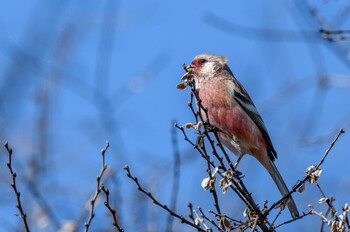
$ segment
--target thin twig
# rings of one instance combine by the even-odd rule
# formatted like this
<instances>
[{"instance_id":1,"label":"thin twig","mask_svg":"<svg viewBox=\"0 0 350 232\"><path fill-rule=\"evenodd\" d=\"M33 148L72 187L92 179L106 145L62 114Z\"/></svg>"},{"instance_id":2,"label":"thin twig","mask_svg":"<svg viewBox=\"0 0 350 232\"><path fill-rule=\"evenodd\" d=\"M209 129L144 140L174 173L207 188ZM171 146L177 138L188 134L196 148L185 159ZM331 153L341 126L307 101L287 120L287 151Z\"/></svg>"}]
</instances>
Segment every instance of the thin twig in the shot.
<instances>
[{"instance_id":1,"label":"thin twig","mask_svg":"<svg viewBox=\"0 0 350 232\"><path fill-rule=\"evenodd\" d=\"M309 212L305 213L303 212L299 217L288 220L279 224L274 226L274 229L278 229L277 228L290 223L301 219L309 215L313 214L313 212L311 209Z\"/></svg>"},{"instance_id":2,"label":"thin twig","mask_svg":"<svg viewBox=\"0 0 350 232\"><path fill-rule=\"evenodd\" d=\"M110 194L108 189L102 184L101 185L101 190L105 193L106 199L104 203L107 208L110 212L113 218L113 226L120 232L124 232L124 229L122 229L118 222L117 217L117 211L111 207L109 200L109 196Z\"/></svg>"},{"instance_id":3,"label":"thin twig","mask_svg":"<svg viewBox=\"0 0 350 232\"><path fill-rule=\"evenodd\" d=\"M327 203L328 207L331 212L331 216L335 218L337 222L339 219L337 215L337 212L334 206L333 207L333 202L335 199L331 196L332 197L327 197L324 192L319 183L317 182L315 182L315 183L321 194L323 198L326 198L326 201L325 202Z\"/></svg>"},{"instance_id":4,"label":"thin twig","mask_svg":"<svg viewBox=\"0 0 350 232\"><path fill-rule=\"evenodd\" d=\"M214 202L214 206L219 214L222 214L220 207L219 201L217 193L215 186L213 186L210 190L210 191L212 194L212 195ZM225 230L225 226L222 220L219 220L220 225L223 230Z\"/></svg>"},{"instance_id":5,"label":"thin twig","mask_svg":"<svg viewBox=\"0 0 350 232\"><path fill-rule=\"evenodd\" d=\"M104 173L107 168L107 166L105 163L105 153L107 150L109 146L109 142L107 140L105 146L101 151L102 161L102 167L99 175L97 176L96 181L96 188L95 193L91 201L90 202L91 205L90 210L90 214L87 222L84 224L85 228L85 232L88 232L91 222L95 215L94 212L95 204L98 197L101 191L100 184L102 178Z\"/></svg>"},{"instance_id":6,"label":"thin twig","mask_svg":"<svg viewBox=\"0 0 350 232\"><path fill-rule=\"evenodd\" d=\"M33 199L40 207L40 208L47 217L54 228L59 228L60 224L58 219L53 208L51 207L50 206L43 191L41 191L42 187L43 186L40 186L41 182L37 182L37 181L33 179L31 175L27 175L29 176L21 176L22 181L21 181L25 186L30 195L34 197ZM22 163L21 165L20 160L14 158L16 158L17 157L13 157L13 161L12 159L11 162L15 161L19 169L23 169L24 167Z\"/></svg>"},{"instance_id":7,"label":"thin twig","mask_svg":"<svg viewBox=\"0 0 350 232\"><path fill-rule=\"evenodd\" d=\"M210 187L210 192L213 198L214 204L215 209L217 210L218 214L221 214L221 211L218 197L215 185L214 185ZM207 171L209 178L213 178L212 170L211 169L210 163L207 159ZM213 154L217 154L215 148L215 146L213 146L213 142L210 138L209 135L205 129L205 136L212 142L210 142L213 149L212 152ZM205 143L203 141L201 148L206 155L210 160L210 158L206 153ZM225 230L225 226L223 222L219 218L220 227L223 229L221 230ZM226 169L223 163L222 163L221 168L223 168L225 171ZM217 225L213 223L215 227L216 226L217 228ZM217 156L218 160L220 157ZM202 213L203 215L205 214L203 213ZM221 161L222 162L222 159ZM201 209L200 210L201 212Z\"/></svg>"},{"instance_id":8,"label":"thin twig","mask_svg":"<svg viewBox=\"0 0 350 232\"><path fill-rule=\"evenodd\" d=\"M316 166L316 170L321 166L326 158L333 147L334 145L337 141L341 134L342 134L346 132L342 129L344 128L340 128L337 134L327 150L326 151L324 155L320 161Z\"/></svg>"},{"instance_id":9,"label":"thin twig","mask_svg":"<svg viewBox=\"0 0 350 232\"><path fill-rule=\"evenodd\" d=\"M322 220L321 219L320 231L324 231L325 222ZM330 208L327 208L326 212L324 214L325 217L327 217L330 211Z\"/></svg>"},{"instance_id":10,"label":"thin twig","mask_svg":"<svg viewBox=\"0 0 350 232\"><path fill-rule=\"evenodd\" d=\"M27 216L24 211L22 204L21 205L20 193L17 188L16 181L17 174L13 171L12 164L12 157L13 151L11 147L10 149L8 142L6 141L4 145L8 153L8 159L7 166L11 174L12 178L12 183L10 184L14 191L16 196L17 202L16 209L17 207L20 213L18 216L22 218L24 223L25 231L29 232L30 230L27 221Z\"/></svg>"},{"instance_id":11,"label":"thin twig","mask_svg":"<svg viewBox=\"0 0 350 232\"><path fill-rule=\"evenodd\" d=\"M206 215L203 211L201 207L198 207L199 212L200 210L201 216L202 218L210 222L214 227L218 229L218 231L220 231L220 227L216 224L214 220L211 219L207 216ZM222 227L221 231L225 231L224 227L223 229Z\"/></svg>"},{"instance_id":12,"label":"thin twig","mask_svg":"<svg viewBox=\"0 0 350 232\"><path fill-rule=\"evenodd\" d=\"M197 225L193 222L190 221L183 216L178 214L167 206L167 205L161 203L151 194L153 193L148 192L142 188L142 187L139 182L137 177L132 176L130 169L128 165L127 164L124 168L128 177L135 182L136 185L138 190L150 198L153 202L155 204L162 208L168 212L173 216L179 219L181 223L184 223L191 226L199 231L204 232L206 232L207 231L203 229Z\"/></svg>"},{"instance_id":13,"label":"thin twig","mask_svg":"<svg viewBox=\"0 0 350 232\"><path fill-rule=\"evenodd\" d=\"M279 210L272 222L272 225L274 225L276 221L281 214L284 208L285 207L279 207Z\"/></svg>"},{"instance_id":14,"label":"thin twig","mask_svg":"<svg viewBox=\"0 0 350 232\"><path fill-rule=\"evenodd\" d=\"M188 217L191 219L192 219L193 223L195 219L193 213L193 207L192 203L188 203L188 207L190 212L189 213Z\"/></svg>"},{"instance_id":15,"label":"thin twig","mask_svg":"<svg viewBox=\"0 0 350 232\"><path fill-rule=\"evenodd\" d=\"M225 218L235 223L240 224L244 224L244 222L240 220L235 219L224 214L220 215L222 214L218 214L218 213L211 210L208 210L208 212L214 214L215 216L216 217L221 218Z\"/></svg>"},{"instance_id":16,"label":"thin twig","mask_svg":"<svg viewBox=\"0 0 350 232\"><path fill-rule=\"evenodd\" d=\"M196 210L193 210L196 220L194 221L196 221L198 225L202 225L204 228L206 232L212 232L212 229L207 226L204 218L198 214Z\"/></svg>"},{"instance_id":17,"label":"thin twig","mask_svg":"<svg viewBox=\"0 0 350 232\"><path fill-rule=\"evenodd\" d=\"M254 223L252 227L251 232L254 232L256 229L257 224L259 219L259 217L256 217L254 221Z\"/></svg>"},{"instance_id":18,"label":"thin twig","mask_svg":"<svg viewBox=\"0 0 350 232\"><path fill-rule=\"evenodd\" d=\"M184 140L191 144L193 147L195 149L200 153L201 157L205 159L206 161L210 163L211 167L216 167L214 161L211 161L209 156L200 149L199 145L191 141L188 137L186 133L184 128L176 124L175 123L175 127L179 129L183 134L184 138Z\"/></svg>"}]
</instances>

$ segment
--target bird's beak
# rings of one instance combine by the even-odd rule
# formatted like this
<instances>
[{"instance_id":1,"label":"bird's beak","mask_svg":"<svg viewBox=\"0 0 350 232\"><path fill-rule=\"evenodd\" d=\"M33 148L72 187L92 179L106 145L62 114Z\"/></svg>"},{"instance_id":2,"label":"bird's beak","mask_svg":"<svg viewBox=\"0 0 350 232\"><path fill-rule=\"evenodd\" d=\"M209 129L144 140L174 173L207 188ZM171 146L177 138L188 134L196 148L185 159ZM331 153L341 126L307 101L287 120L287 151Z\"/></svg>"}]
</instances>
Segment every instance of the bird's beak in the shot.
<instances>
[{"instance_id":1,"label":"bird's beak","mask_svg":"<svg viewBox=\"0 0 350 232\"><path fill-rule=\"evenodd\" d=\"M187 72L182 76L181 80L186 81L188 81L192 79L193 77L193 71L195 67L193 64L190 64L186 66L187 65L183 64L183 69Z\"/></svg>"}]
</instances>

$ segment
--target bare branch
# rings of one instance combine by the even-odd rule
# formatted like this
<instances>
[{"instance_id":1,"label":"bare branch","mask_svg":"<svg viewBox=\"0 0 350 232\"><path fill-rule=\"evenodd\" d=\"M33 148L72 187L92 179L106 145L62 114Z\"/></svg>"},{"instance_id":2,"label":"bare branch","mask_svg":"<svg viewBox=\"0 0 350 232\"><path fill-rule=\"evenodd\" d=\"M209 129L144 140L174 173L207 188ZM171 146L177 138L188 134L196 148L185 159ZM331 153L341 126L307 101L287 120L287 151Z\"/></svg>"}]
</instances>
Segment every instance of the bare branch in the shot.
<instances>
[{"instance_id":1,"label":"bare branch","mask_svg":"<svg viewBox=\"0 0 350 232\"><path fill-rule=\"evenodd\" d=\"M155 204L159 206L168 212L173 216L179 219L181 223L184 223L202 232L206 232L207 231L201 228L201 227L190 221L183 216L178 214L171 209L166 205L165 204L161 204L152 194L153 193L147 192L147 191L143 189L138 180L138 179L131 174L129 166L126 165L124 168L128 177L135 182L136 185L138 190L150 198L153 202Z\"/></svg>"},{"instance_id":2,"label":"bare branch","mask_svg":"<svg viewBox=\"0 0 350 232\"><path fill-rule=\"evenodd\" d=\"M117 213L116 209L113 209L110 204L109 200L109 196L110 194L108 189L102 184L101 185L101 190L105 193L106 197L106 199L104 203L107 208L110 212L113 218L113 226L120 232L124 232L124 229L121 228L118 222L117 217Z\"/></svg>"},{"instance_id":3,"label":"bare branch","mask_svg":"<svg viewBox=\"0 0 350 232\"><path fill-rule=\"evenodd\" d=\"M29 232L30 230L27 221L27 216L24 211L21 201L20 197L20 193L17 188L16 181L17 174L13 171L12 164L12 157L13 151L11 147L10 149L8 142L6 141L4 145L8 153L8 159L7 166L12 176L12 183L10 184L14 191L16 196L17 202L16 209L17 207L20 213L18 216L22 218L24 223L25 231Z\"/></svg>"},{"instance_id":4,"label":"bare branch","mask_svg":"<svg viewBox=\"0 0 350 232\"><path fill-rule=\"evenodd\" d=\"M334 145L337 141L341 134L345 133L346 132L342 129L344 128L340 128L337 134L332 142L326 151L324 155L320 161L316 166L316 170L321 166L326 158L333 147Z\"/></svg>"},{"instance_id":5,"label":"bare branch","mask_svg":"<svg viewBox=\"0 0 350 232\"><path fill-rule=\"evenodd\" d=\"M102 167L99 175L97 176L96 181L96 188L95 193L91 201L90 202L91 206L90 210L90 214L88 220L85 224L85 232L87 232L88 231L91 224L91 222L95 215L94 212L95 204L98 197L101 191L100 184L102 178L104 173L107 168L107 166L105 163L105 153L107 150L109 146L109 142L107 140L105 146L101 151L102 161Z\"/></svg>"},{"instance_id":6,"label":"bare branch","mask_svg":"<svg viewBox=\"0 0 350 232\"><path fill-rule=\"evenodd\" d=\"M311 209L309 212L305 213L303 212L299 217L288 220L279 224L274 226L274 229L278 229L277 228L290 223L301 219L314 213L313 212Z\"/></svg>"}]
</instances>

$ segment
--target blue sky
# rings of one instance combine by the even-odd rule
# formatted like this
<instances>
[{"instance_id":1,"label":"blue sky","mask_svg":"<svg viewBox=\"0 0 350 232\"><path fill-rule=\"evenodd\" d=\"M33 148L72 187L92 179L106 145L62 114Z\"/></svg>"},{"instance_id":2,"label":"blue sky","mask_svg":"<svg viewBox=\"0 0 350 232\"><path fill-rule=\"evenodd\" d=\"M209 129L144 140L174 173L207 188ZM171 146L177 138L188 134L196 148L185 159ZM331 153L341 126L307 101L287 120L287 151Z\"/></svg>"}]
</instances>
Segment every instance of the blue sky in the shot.
<instances>
[{"instance_id":1,"label":"blue sky","mask_svg":"<svg viewBox=\"0 0 350 232\"><path fill-rule=\"evenodd\" d=\"M96 177L101 167L99 152L107 138L111 146L107 153L107 163L116 173L117 185L113 188L121 200L122 223L128 231L139 231L132 223L140 209L134 205L140 195L132 182L127 179L122 168L127 163L133 171L164 203L168 203L172 182L172 159L171 130L173 120L181 125L194 120L187 106L189 95L187 90L181 92L175 88L184 72L181 65L190 62L198 53L213 53L227 56L233 73L245 86L263 117L279 157L276 163L289 187L302 178L306 167L318 162L339 128L349 124L349 78L348 41L328 42L318 32L318 28L348 29L347 11L342 15L346 5L343 1L266 1L181 1L169 2L155 1L74 1L16 1L6 2L0 10L0 65L1 69L0 84L1 141L8 140L15 151L15 161L19 176L31 175L30 160L35 156L45 168L38 180L40 187L47 190L48 201L60 222L76 219L83 210L85 203L94 190ZM182 160L179 198L177 209L187 215L187 203L213 210L210 195L200 187L201 180L206 177L205 164L178 132ZM333 195L337 200L335 204L338 210L349 198L349 178L346 172L349 154L347 146L350 137L347 133L341 137L323 166L324 170L320 182L328 195ZM266 199L273 203L280 195L265 170L252 157L244 157L239 169L245 174L244 180L260 204ZM0 224L0 228L9 229L21 223L13 216L16 212L14 195L8 187L9 175L5 168L6 156L2 155L1 160L1 193L4 197L1 203L6 205L5 217ZM317 202L320 196L316 188L307 186L307 191L295 196L300 211L307 210L308 203L323 209ZM307 230L319 225L320 219L314 215L284 228L283 231ZM242 206L232 193L222 196L227 212L240 213ZM146 211L160 216L156 226L161 231L166 214L149 202L143 203ZM33 216L38 203L29 201L30 195L23 182L19 182L23 197ZM96 220L106 221L102 204ZM307 137L324 139L315 143L303 143ZM330 80L323 86L317 85L321 75ZM309 13L312 7L321 15L318 19ZM46 129L39 128L42 118L47 120ZM40 231L40 226L31 220L32 227ZM42 148L43 138L47 138L46 147ZM40 156L40 148L45 150L45 155ZM180 226L185 232L190 228ZM282 218L287 219L289 215L285 213Z\"/></svg>"}]
</instances>

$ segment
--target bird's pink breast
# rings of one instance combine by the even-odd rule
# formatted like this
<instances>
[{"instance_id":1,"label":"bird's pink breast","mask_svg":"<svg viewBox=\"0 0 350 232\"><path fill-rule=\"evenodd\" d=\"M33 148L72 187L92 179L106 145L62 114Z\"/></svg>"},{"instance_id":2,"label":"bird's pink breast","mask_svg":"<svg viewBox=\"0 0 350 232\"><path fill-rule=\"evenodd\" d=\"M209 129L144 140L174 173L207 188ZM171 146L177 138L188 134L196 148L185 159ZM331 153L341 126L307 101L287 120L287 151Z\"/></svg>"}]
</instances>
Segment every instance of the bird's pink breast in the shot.
<instances>
[{"instance_id":1,"label":"bird's pink breast","mask_svg":"<svg viewBox=\"0 0 350 232\"><path fill-rule=\"evenodd\" d=\"M245 112L238 103L234 100L232 83L228 80L219 80L217 79L210 82L203 83L199 91L200 97L202 101L202 105L208 110L209 121L218 128L228 137L235 137L241 145L242 153L254 154L256 150L263 148L266 150L266 143L259 129L249 116ZM228 141L221 141L230 148Z\"/></svg>"}]
</instances>

